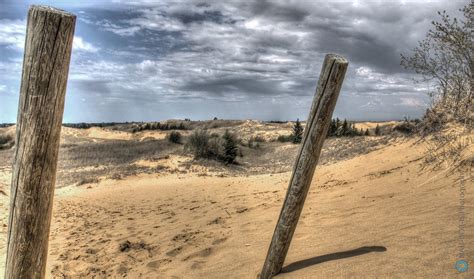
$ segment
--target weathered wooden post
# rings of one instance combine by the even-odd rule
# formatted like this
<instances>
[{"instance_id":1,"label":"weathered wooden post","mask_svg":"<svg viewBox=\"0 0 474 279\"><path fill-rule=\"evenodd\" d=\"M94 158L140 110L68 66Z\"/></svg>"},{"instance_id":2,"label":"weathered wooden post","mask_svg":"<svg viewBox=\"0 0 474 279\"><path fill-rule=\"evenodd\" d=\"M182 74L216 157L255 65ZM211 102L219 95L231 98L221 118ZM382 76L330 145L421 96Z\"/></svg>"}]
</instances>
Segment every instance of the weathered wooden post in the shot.
<instances>
[{"instance_id":1,"label":"weathered wooden post","mask_svg":"<svg viewBox=\"0 0 474 279\"><path fill-rule=\"evenodd\" d=\"M325 58L319 80L315 95L305 130L301 147L293 171L283 206L273 236L263 268L259 278L270 278L281 271L290 243L298 222L313 176L328 129L345 74L348 64L347 60L340 56L332 54L328 54Z\"/></svg>"},{"instance_id":2,"label":"weathered wooden post","mask_svg":"<svg viewBox=\"0 0 474 279\"><path fill-rule=\"evenodd\" d=\"M44 278L48 248L48 241L51 219L57 162L66 88L76 17L72 14L56 9L44 6L31 6L28 13L27 28L16 132L16 147L12 178L11 197L8 231L7 254L5 273L5 278Z\"/></svg>"}]
</instances>

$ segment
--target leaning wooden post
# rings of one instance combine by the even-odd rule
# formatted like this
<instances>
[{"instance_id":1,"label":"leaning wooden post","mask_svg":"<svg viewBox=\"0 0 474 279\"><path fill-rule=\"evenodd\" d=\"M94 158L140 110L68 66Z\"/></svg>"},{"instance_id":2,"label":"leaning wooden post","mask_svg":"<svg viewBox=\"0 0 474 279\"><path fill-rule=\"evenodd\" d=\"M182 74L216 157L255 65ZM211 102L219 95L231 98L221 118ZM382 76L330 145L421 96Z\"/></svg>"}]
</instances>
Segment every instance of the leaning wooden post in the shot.
<instances>
[{"instance_id":1,"label":"leaning wooden post","mask_svg":"<svg viewBox=\"0 0 474 279\"><path fill-rule=\"evenodd\" d=\"M345 74L348 64L347 60L340 56L332 54L328 54L325 58L314 98L303 137L303 141L295 164L283 206L273 236L263 268L259 278L270 278L274 275L278 274L281 270L302 210L313 176L328 129Z\"/></svg>"},{"instance_id":2,"label":"leaning wooden post","mask_svg":"<svg viewBox=\"0 0 474 279\"><path fill-rule=\"evenodd\" d=\"M12 178L11 197L8 231L7 254L5 274L5 278L44 278L48 248L48 241L51 219L59 145L67 81L76 17L70 13L44 6L31 6L28 13L28 18L18 113L16 133L16 147Z\"/></svg>"}]
</instances>

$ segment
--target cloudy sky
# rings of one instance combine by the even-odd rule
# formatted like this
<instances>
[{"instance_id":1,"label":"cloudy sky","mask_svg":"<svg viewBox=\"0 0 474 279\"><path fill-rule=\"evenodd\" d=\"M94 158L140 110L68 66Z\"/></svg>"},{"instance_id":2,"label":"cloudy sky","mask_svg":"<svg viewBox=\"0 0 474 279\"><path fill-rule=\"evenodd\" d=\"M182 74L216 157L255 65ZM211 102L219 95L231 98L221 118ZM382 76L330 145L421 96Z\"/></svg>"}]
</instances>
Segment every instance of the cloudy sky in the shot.
<instances>
[{"instance_id":1,"label":"cloudy sky","mask_svg":"<svg viewBox=\"0 0 474 279\"><path fill-rule=\"evenodd\" d=\"M0 123L16 121L23 53L27 10L30 4L45 4L67 10L78 16L68 83L64 122L146 121L176 118L207 119L211 118L279 120L306 119L325 53L338 53L348 58L350 64L334 116L356 120L386 120L420 116L429 102L426 96L429 84L413 84L414 75L400 67L400 53L408 53L426 33L432 20L437 19L436 11L445 10L454 15L468 0L421 1L395 0L386 1L292 0L169 1L162 0L110 1L72 0L42 1L0 0Z\"/></svg>"}]
</instances>

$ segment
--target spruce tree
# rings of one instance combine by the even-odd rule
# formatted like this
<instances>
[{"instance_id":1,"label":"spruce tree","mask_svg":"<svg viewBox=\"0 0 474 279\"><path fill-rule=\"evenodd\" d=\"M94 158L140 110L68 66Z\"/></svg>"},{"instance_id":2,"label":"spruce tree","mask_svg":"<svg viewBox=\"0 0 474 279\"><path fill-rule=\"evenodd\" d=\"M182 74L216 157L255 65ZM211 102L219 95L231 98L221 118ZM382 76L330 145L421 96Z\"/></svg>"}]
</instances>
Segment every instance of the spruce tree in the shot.
<instances>
[{"instance_id":1,"label":"spruce tree","mask_svg":"<svg viewBox=\"0 0 474 279\"><path fill-rule=\"evenodd\" d=\"M222 138L224 139L224 154L223 158L224 162L228 164L233 163L238 153L237 140L234 134L230 133L227 129Z\"/></svg>"},{"instance_id":2,"label":"spruce tree","mask_svg":"<svg viewBox=\"0 0 474 279\"><path fill-rule=\"evenodd\" d=\"M364 135L367 136L371 135L369 133L368 127L365 131Z\"/></svg>"},{"instance_id":3,"label":"spruce tree","mask_svg":"<svg viewBox=\"0 0 474 279\"><path fill-rule=\"evenodd\" d=\"M332 119L330 125L328 132L327 137L335 136L337 131L337 127L336 120L334 119Z\"/></svg>"},{"instance_id":4,"label":"spruce tree","mask_svg":"<svg viewBox=\"0 0 474 279\"><path fill-rule=\"evenodd\" d=\"M302 141L303 133L303 128L298 118L294 125L293 129L292 140L293 143L299 143Z\"/></svg>"},{"instance_id":5,"label":"spruce tree","mask_svg":"<svg viewBox=\"0 0 474 279\"><path fill-rule=\"evenodd\" d=\"M344 121L342 125L342 129L341 134L343 136L347 136L349 131L349 128L348 123L346 119L344 119Z\"/></svg>"},{"instance_id":6,"label":"spruce tree","mask_svg":"<svg viewBox=\"0 0 474 279\"><path fill-rule=\"evenodd\" d=\"M375 130L375 135L378 136L382 133L381 132L379 125L377 123Z\"/></svg>"}]
</instances>

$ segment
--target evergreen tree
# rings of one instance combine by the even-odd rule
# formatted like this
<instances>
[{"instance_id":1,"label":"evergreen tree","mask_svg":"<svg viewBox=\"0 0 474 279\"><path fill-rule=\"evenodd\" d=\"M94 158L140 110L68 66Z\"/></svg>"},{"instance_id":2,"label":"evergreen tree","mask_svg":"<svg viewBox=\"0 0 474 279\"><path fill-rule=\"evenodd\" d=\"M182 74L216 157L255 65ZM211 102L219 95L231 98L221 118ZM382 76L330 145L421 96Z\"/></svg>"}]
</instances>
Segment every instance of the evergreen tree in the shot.
<instances>
[{"instance_id":1,"label":"evergreen tree","mask_svg":"<svg viewBox=\"0 0 474 279\"><path fill-rule=\"evenodd\" d=\"M356 128L355 129L355 125L351 122L349 122L349 135L352 136L357 136L358 132Z\"/></svg>"},{"instance_id":2,"label":"evergreen tree","mask_svg":"<svg viewBox=\"0 0 474 279\"><path fill-rule=\"evenodd\" d=\"M365 131L364 135L367 136L371 135L369 133L368 127Z\"/></svg>"},{"instance_id":3,"label":"evergreen tree","mask_svg":"<svg viewBox=\"0 0 474 279\"><path fill-rule=\"evenodd\" d=\"M331 137L336 135L337 131L337 127L336 120L334 119L332 119L330 125L328 132L327 137Z\"/></svg>"},{"instance_id":4,"label":"evergreen tree","mask_svg":"<svg viewBox=\"0 0 474 279\"><path fill-rule=\"evenodd\" d=\"M378 123L375 129L375 135L378 136L381 134L381 131L379 126Z\"/></svg>"},{"instance_id":5,"label":"evergreen tree","mask_svg":"<svg viewBox=\"0 0 474 279\"><path fill-rule=\"evenodd\" d=\"M294 125L293 129L292 140L293 143L299 143L302 141L303 133L303 128L298 118Z\"/></svg>"},{"instance_id":6,"label":"evergreen tree","mask_svg":"<svg viewBox=\"0 0 474 279\"><path fill-rule=\"evenodd\" d=\"M234 134L230 133L227 129L222 138L224 139L224 154L223 158L224 162L228 164L233 163L238 153L237 140Z\"/></svg>"},{"instance_id":7,"label":"evergreen tree","mask_svg":"<svg viewBox=\"0 0 474 279\"><path fill-rule=\"evenodd\" d=\"M341 135L344 136L345 136L349 134L349 125L346 119L344 119L344 121L342 125L341 131Z\"/></svg>"}]
</instances>

